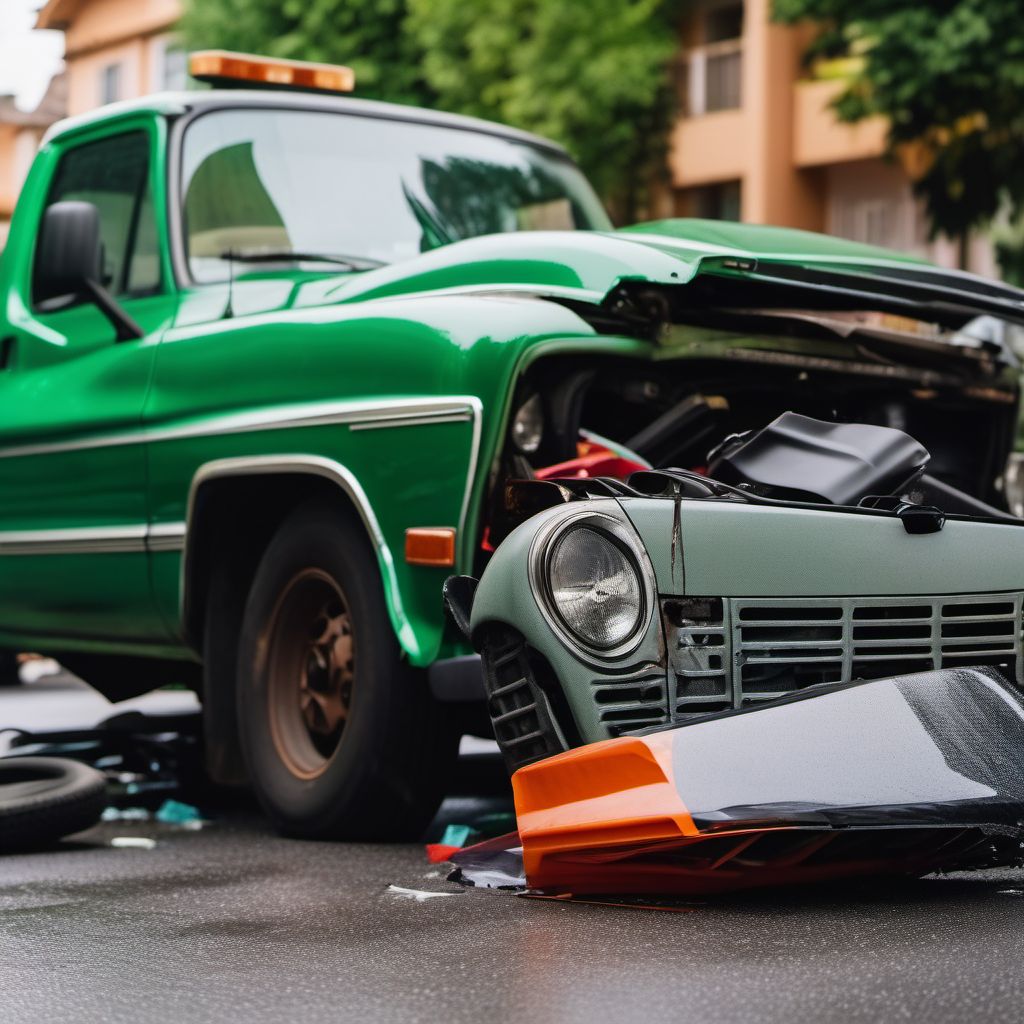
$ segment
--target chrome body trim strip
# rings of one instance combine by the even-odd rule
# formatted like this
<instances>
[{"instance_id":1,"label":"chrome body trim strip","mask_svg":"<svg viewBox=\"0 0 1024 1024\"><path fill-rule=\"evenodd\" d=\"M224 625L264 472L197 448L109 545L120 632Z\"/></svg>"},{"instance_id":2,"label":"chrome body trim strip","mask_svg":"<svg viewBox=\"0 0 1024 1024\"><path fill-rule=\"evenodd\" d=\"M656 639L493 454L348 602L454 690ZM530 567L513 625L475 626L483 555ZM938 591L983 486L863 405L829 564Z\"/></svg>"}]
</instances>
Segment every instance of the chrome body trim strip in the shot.
<instances>
[{"instance_id":1,"label":"chrome body trim strip","mask_svg":"<svg viewBox=\"0 0 1024 1024\"><path fill-rule=\"evenodd\" d=\"M183 550L186 533L186 525L184 521L154 524L150 525L147 536L147 549L151 552L174 552Z\"/></svg>"},{"instance_id":2,"label":"chrome body trim strip","mask_svg":"<svg viewBox=\"0 0 1024 1024\"><path fill-rule=\"evenodd\" d=\"M462 571L472 571L472 540L467 536L466 529L469 507L476 478L479 462L482 428L482 416L483 408L482 401L474 396L468 399L471 406L473 419L470 455L468 460L466 484L460 509L456 542L457 565L461 563L464 567ZM460 546L463 558L459 560Z\"/></svg>"},{"instance_id":3,"label":"chrome body trim strip","mask_svg":"<svg viewBox=\"0 0 1024 1024\"><path fill-rule=\"evenodd\" d=\"M350 424L350 431L362 431L418 425L469 422L473 417L473 413L468 410L462 413L450 414L427 415L411 413L407 415L392 415L385 417L371 419Z\"/></svg>"},{"instance_id":4,"label":"chrome body trim strip","mask_svg":"<svg viewBox=\"0 0 1024 1024\"><path fill-rule=\"evenodd\" d=\"M0 459L34 456L100 448L178 440L191 438L278 429L338 425L347 425L353 429L435 422L456 422L473 416L480 400L472 396L434 397L377 401L350 400L281 406L244 413L217 414L195 422L166 427L144 426L135 431L62 441L31 444L0 449Z\"/></svg>"},{"instance_id":5,"label":"chrome body trim strip","mask_svg":"<svg viewBox=\"0 0 1024 1024\"><path fill-rule=\"evenodd\" d=\"M41 530L0 532L0 556L126 553L143 553L147 551L181 551L185 536L185 522L150 525L138 524L110 527L64 528Z\"/></svg>"},{"instance_id":6,"label":"chrome body trim strip","mask_svg":"<svg viewBox=\"0 0 1024 1024\"><path fill-rule=\"evenodd\" d=\"M122 526L16 531L0 532L0 556L122 553L145 553L147 528L144 523Z\"/></svg>"}]
</instances>

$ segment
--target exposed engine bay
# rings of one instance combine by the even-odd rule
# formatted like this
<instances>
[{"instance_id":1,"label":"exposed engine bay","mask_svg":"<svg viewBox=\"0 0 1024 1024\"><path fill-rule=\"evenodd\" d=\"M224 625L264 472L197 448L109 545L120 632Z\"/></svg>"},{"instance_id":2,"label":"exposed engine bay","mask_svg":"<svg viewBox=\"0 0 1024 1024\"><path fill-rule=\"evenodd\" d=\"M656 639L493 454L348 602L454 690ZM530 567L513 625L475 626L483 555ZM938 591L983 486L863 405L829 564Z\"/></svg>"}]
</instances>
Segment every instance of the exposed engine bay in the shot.
<instances>
[{"instance_id":1,"label":"exposed engine bay","mask_svg":"<svg viewBox=\"0 0 1024 1024\"><path fill-rule=\"evenodd\" d=\"M702 468L707 453L730 434L759 429L787 410L825 421L872 424L902 430L929 449L933 477L986 502L1005 507L1000 482L1015 433L1019 389L1015 364L1024 344L1020 310L983 290L961 303L934 282L922 281L912 287L893 270L883 290L854 274L821 287L780 265L772 267L770 281L752 281L702 274L683 287L654 288L624 281L599 310L576 310L600 331L644 337L655 343L651 358L593 359L578 355L547 357L530 367L517 385L511 450L526 455L532 469L571 459L580 429L611 439L655 466ZM532 448L519 445L515 430L522 409L533 401L525 416Z\"/></svg>"},{"instance_id":2,"label":"exposed engine bay","mask_svg":"<svg viewBox=\"0 0 1024 1024\"><path fill-rule=\"evenodd\" d=\"M936 504L951 514L1000 515L1007 507L1002 478L1016 427L1017 397L1014 385L978 373L971 356L957 372L867 361L839 360L786 351L785 339L773 339L771 349L730 344L718 358L666 358L657 361L560 356L543 359L528 370L516 388L504 453L494 475L486 550L506 534L504 486L509 480L627 478L636 470L665 467L691 472L759 492L724 455L726 440L758 431L788 412L826 423L874 425L911 437L924 452L929 469L910 497L918 504ZM813 488L801 495L782 487L778 496L815 501ZM838 504L858 504L864 495L840 494ZM794 452L778 451L774 460L779 470Z\"/></svg>"},{"instance_id":3,"label":"exposed engine bay","mask_svg":"<svg viewBox=\"0 0 1024 1024\"><path fill-rule=\"evenodd\" d=\"M698 469L707 465L707 454L730 435L758 429L790 410L823 421L872 424L904 431L927 448L931 455L930 472L937 478L979 499L1000 505L998 485L1015 427L1016 399L1013 391L948 379L939 384L940 374L910 373L903 379L889 373L884 380L860 367L816 369L808 356L785 358L783 353L745 351L745 358L722 361L684 361L639 365L634 361L605 361L583 368L579 358L557 358L541 362L520 384L510 438L508 476L527 476L546 466L573 459L582 430L611 440L651 465Z\"/></svg>"}]
</instances>

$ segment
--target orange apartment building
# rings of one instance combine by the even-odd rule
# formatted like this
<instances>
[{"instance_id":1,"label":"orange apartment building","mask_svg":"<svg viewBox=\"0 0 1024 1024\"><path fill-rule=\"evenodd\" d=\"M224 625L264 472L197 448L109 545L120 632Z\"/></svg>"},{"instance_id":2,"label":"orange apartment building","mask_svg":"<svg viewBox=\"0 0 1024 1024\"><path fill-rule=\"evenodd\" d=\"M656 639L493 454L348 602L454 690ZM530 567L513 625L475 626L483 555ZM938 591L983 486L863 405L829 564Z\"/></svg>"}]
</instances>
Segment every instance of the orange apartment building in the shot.
<instances>
[{"instance_id":1,"label":"orange apartment building","mask_svg":"<svg viewBox=\"0 0 1024 1024\"><path fill-rule=\"evenodd\" d=\"M669 161L670 189L658 197L656 215L710 216L804 228L916 253L946 266L956 266L960 254L953 240L927 241L927 225L903 169L883 158L886 127L881 118L847 126L838 122L829 104L842 88L842 81L816 79L802 60L811 31L771 23L769 0L699 0L685 29L678 65L680 112L671 134ZM969 269L991 276L998 276L989 240L976 237L968 247Z\"/></svg>"},{"instance_id":2,"label":"orange apartment building","mask_svg":"<svg viewBox=\"0 0 1024 1024\"><path fill-rule=\"evenodd\" d=\"M950 267L957 264L959 248L951 241L928 242L926 225L903 170L883 158L885 126L879 119L852 126L839 124L828 106L842 83L814 78L801 59L810 37L808 31L770 23L770 0L697 0L684 31L677 65L680 111L671 133L667 187L657 191L651 213L655 216L707 216L800 227L918 253ZM38 28L64 30L66 43L67 110L72 115L109 102L186 84L186 56L174 43L173 29L180 12L180 0L48 0L39 12ZM969 267L983 274L996 275L990 244L980 237L969 246ZM0 220L6 193L0 178Z\"/></svg>"},{"instance_id":3,"label":"orange apartment building","mask_svg":"<svg viewBox=\"0 0 1024 1024\"><path fill-rule=\"evenodd\" d=\"M75 115L104 104L163 90L184 88L186 83L185 53L175 46L172 30L180 15L180 0L48 0L39 12L36 28L62 30L65 37L65 59L68 82L68 114Z\"/></svg>"},{"instance_id":4,"label":"orange apartment building","mask_svg":"<svg viewBox=\"0 0 1024 1024\"><path fill-rule=\"evenodd\" d=\"M45 129L63 116L81 113L103 104L166 89L184 88L187 80L185 53L175 46L172 30L180 14L179 0L48 0L39 11L36 28L63 30L65 37L65 72L55 78L38 108L31 112L20 111L9 97L0 97L0 245L2 249L17 195Z\"/></svg>"}]
</instances>

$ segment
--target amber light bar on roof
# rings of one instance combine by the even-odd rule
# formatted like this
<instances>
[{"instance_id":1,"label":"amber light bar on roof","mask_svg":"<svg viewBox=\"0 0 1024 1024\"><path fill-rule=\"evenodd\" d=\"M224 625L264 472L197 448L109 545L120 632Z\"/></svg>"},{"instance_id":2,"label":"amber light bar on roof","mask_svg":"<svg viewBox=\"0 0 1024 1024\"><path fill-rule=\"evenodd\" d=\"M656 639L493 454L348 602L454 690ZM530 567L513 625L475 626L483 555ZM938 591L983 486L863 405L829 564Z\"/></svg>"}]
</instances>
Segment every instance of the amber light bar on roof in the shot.
<instances>
[{"instance_id":1,"label":"amber light bar on roof","mask_svg":"<svg viewBox=\"0 0 1024 1024\"><path fill-rule=\"evenodd\" d=\"M308 90L336 93L346 93L354 90L355 78L353 69L343 66L263 57L256 55L219 50L192 52L189 63L189 72L193 78L217 86L237 86L242 83L269 88Z\"/></svg>"}]
</instances>

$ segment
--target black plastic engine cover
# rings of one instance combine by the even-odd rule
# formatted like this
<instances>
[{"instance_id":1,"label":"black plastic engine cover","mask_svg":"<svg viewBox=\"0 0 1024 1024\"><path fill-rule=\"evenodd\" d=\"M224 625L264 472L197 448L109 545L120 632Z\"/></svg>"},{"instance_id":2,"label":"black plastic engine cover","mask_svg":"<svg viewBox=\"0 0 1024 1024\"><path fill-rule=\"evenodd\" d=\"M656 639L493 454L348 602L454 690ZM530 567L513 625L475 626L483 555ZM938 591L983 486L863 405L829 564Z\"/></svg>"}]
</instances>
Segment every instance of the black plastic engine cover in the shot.
<instances>
[{"instance_id":1,"label":"black plastic engine cover","mask_svg":"<svg viewBox=\"0 0 1024 1024\"><path fill-rule=\"evenodd\" d=\"M707 472L711 478L734 486L745 485L757 494L767 497L841 505L856 505L867 495L887 495L899 493L922 472L930 457L927 450L907 434L896 429L864 424L829 423L787 411L762 430L726 440L713 455Z\"/></svg>"}]
</instances>

